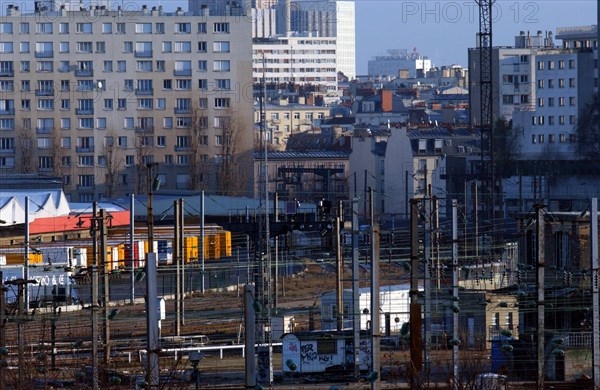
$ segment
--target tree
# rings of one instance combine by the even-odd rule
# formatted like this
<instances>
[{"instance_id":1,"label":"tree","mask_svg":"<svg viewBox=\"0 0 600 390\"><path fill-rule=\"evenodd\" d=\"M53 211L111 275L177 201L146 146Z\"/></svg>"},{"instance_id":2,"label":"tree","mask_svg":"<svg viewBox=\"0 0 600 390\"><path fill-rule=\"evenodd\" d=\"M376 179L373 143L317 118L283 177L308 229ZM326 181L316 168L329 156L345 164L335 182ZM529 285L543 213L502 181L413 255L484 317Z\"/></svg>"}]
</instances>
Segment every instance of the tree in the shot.
<instances>
[{"instance_id":1,"label":"tree","mask_svg":"<svg viewBox=\"0 0 600 390\"><path fill-rule=\"evenodd\" d=\"M518 159L520 155L520 137L521 129L513 128L512 124L513 123L504 119L500 119L496 121L494 129L494 155L496 175L509 176L516 172L511 172L514 168L515 163Z\"/></svg>"},{"instance_id":2,"label":"tree","mask_svg":"<svg viewBox=\"0 0 600 390\"><path fill-rule=\"evenodd\" d=\"M67 155L66 150L63 146L61 136L61 132L57 129L53 129L53 136L51 154L52 161L53 167L53 173L55 176L62 177L65 172L66 165L64 159Z\"/></svg>"},{"instance_id":3,"label":"tree","mask_svg":"<svg viewBox=\"0 0 600 390\"><path fill-rule=\"evenodd\" d=\"M592 97L591 101L581 110L576 128L575 129L577 139L576 143L576 147L581 157L586 158L597 159L600 152L600 93L595 93Z\"/></svg>"},{"instance_id":4,"label":"tree","mask_svg":"<svg viewBox=\"0 0 600 390\"><path fill-rule=\"evenodd\" d=\"M189 185L192 190L201 190L206 189L207 185L206 174L208 173L209 169L206 150L207 142L208 117L205 114L201 109L194 109L191 113L192 116L191 125L188 130L190 139L190 148L191 152L190 159L190 181Z\"/></svg>"},{"instance_id":5,"label":"tree","mask_svg":"<svg viewBox=\"0 0 600 390\"><path fill-rule=\"evenodd\" d=\"M17 134L18 146L20 152L18 155L17 170L21 173L33 173L33 160L32 156L33 148L33 135L32 131L30 127L22 127L17 130Z\"/></svg>"},{"instance_id":6,"label":"tree","mask_svg":"<svg viewBox=\"0 0 600 390\"><path fill-rule=\"evenodd\" d=\"M153 133L140 132L135 139L136 161L136 167L137 193L139 194L147 192L147 169L146 164L150 162L150 158L154 144L154 140Z\"/></svg>"},{"instance_id":7,"label":"tree","mask_svg":"<svg viewBox=\"0 0 600 390\"><path fill-rule=\"evenodd\" d=\"M221 149L218 164L218 190L222 195L233 196L240 196L244 190L249 171L252 167L250 162L245 161L243 150L243 131L253 131L246 128L247 125L239 114L230 107L227 112L228 114L220 123Z\"/></svg>"},{"instance_id":8,"label":"tree","mask_svg":"<svg viewBox=\"0 0 600 390\"><path fill-rule=\"evenodd\" d=\"M105 138L103 148L104 166L102 167L106 170L105 179L105 197L111 198L115 195L115 191L118 187L116 181L118 173L124 164L124 158L115 144L115 137L113 132L110 132Z\"/></svg>"}]
</instances>

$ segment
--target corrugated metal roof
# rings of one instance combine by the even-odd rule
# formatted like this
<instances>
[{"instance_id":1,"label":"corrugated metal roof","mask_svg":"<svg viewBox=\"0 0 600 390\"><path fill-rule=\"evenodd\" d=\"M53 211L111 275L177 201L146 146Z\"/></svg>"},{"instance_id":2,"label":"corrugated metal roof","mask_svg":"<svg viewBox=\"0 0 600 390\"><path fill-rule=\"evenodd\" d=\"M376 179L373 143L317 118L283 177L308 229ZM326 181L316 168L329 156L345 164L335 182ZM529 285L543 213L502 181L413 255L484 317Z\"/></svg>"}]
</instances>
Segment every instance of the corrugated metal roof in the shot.
<instances>
[{"instance_id":1,"label":"corrugated metal roof","mask_svg":"<svg viewBox=\"0 0 600 390\"><path fill-rule=\"evenodd\" d=\"M350 153L346 151L308 151L304 152L294 151L269 151L267 155L267 159L278 159L282 160L289 159L346 159L349 157ZM254 152L254 156L255 160L260 160L264 155L260 152Z\"/></svg>"}]
</instances>

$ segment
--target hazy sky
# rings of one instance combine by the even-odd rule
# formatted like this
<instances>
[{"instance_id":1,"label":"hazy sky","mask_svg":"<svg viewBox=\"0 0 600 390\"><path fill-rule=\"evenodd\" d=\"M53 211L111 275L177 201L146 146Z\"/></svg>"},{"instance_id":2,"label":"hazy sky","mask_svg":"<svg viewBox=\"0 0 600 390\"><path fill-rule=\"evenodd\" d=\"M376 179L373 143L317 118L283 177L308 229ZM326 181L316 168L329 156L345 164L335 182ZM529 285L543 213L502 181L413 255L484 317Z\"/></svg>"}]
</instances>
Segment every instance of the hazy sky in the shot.
<instances>
[{"instance_id":1,"label":"hazy sky","mask_svg":"<svg viewBox=\"0 0 600 390\"><path fill-rule=\"evenodd\" d=\"M367 61L376 55L384 54L389 49L416 49L421 55L428 56L436 66L454 64L467 65L467 48L475 46L479 22L478 8L475 0L440 1L368 0L356 0L356 24L357 74L367 74ZM514 44L514 37L522 30L536 34L538 30L555 32L557 27L576 26L596 24L597 6L598 0L549 0L535 1L513 0L496 0L494 9L493 42L494 46L506 46ZM171 11L180 6L187 10L187 0L147 0L141 1L123 0L131 8L133 4L154 6L161 4L165 10ZM7 3L24 4L24 0L7 1L0 0L4 8ZM111 0L111 3L120 4L121 0Z\"/></svg>"}]
</instances>

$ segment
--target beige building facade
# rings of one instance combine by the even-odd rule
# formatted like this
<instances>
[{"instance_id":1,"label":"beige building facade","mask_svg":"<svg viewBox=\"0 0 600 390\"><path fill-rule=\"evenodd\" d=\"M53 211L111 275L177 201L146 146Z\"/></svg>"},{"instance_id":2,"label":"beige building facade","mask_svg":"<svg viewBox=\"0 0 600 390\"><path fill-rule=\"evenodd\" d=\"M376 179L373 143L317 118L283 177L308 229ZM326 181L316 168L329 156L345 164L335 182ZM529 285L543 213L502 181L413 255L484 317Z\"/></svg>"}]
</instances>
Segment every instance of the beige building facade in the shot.
<instances>
[{"instance_id":1,"label":"beige building facade","mask_svg":"<svg viewBox=\"0 0 600 390\"><path fill-rule=\"evenodd\" d=\"M147 164L157 163L156 172L161 179L161 189L201 189L246 195L252 192L252 170L241 172L252 160L252 61L251 23L234 16L214 16L192 15L179 10L168 14L161 8L122 9L112 10L102 7L76 11L64 9L24 14L14 5L0 19L0 173L31 173L59 175L63 178L65 194L75 201L88 201L146 191ZM224 174L234 186L224 189Z\"/></svg>"}]
</instances>

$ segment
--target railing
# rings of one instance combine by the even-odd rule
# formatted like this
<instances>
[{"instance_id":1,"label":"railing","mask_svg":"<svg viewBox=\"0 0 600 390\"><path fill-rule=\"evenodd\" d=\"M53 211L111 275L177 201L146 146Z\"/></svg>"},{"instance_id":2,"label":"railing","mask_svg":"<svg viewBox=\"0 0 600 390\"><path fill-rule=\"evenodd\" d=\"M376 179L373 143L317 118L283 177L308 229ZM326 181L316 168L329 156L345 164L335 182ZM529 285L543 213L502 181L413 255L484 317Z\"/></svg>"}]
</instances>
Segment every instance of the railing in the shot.
<instances>
[{"instance_id":1,"label":"railing","mask_svg":"<svg viewBox=\"0 0 600 390\"><path fill-rule=\"evenodd\" d=\"M74 71L76 77L93 77L94 73L94 71L90 69L78 69Z\"/></svg>"},{"instance_id":2,"label":"railing","mask_svg":"<svg viewBox=\"0 0 600 390\"><path fill-rule=\"evenodd\" d=\"M135 127L135 132L138 133L153 133L154 131L154 126L144 126L142 127Z\"/></svg>"},{"instance_id":3,"label":"railing","mask_svg":"<svg viewBox=\"0 0 600 390\"><path fill-rule=\"evenodd\" d=\"M93 115L94 113L94 109L76 109L75 112L76 115Z\"/></svg>"},{"instance_id":4,"label":"railing","mask_svg":"<svg viewBox=\"0 0 600 390\"><path fill-rule=\"evenodd\" d=\"M135 91L135 95L142 96L146 96L153 95L153 89L136 89Z\"/></svg>"},{"instance_id":5,"label":"railing","mask_svg":"<svg viewBox=\"0 0 600 390\"><path fill-rule=\"evenodd\" d=\"M93 190L95 189L95 185L93 184L87 185L89 184L78 184L77 187L78 190L85 190L90 191L88 190Z\"/></svg>"},{"instance_id":6,"label":"railing","mask_svg":"<svg viewBox=\"0 0 600 390\"><path fill-rule=\"evenodd\" d=\"M80 147L76 147L76 152L79 153L93 153L94 151L94 146L83 147L79 146Z\"/></svg>"},{"instance_id":7,"label":"railing","mask_svg":"<svg viewBox=\"0 0 600 390\"><path fill-rule=\"evenodd\" d=\"M174 111L175 114L187 114L191 113L191 109L187 108L175 108Z\"/></svg>"},{"instance_id":8,"label":"railing","mask_svg":"<svg viewBox=\"0 0 600 390\"><path fill-rule=\"evenodd\" d=\"M0 70L0 77L14 77L14 69L9 69L7 70Z\"/></svg>"},{"instance_id":9,"label":"railing","mask_svg":"<svg viewBox=\"0 0 600 390\"><path fill-rule=\"evenodd\" d=\"M53 89L36 89L35 93L37 97L38 96L54 96L55 92L55 90Z\"/></svg>"},{"instance_id":10,"label":"railing","mask_svg":"<svg viewBox=\"0 0 600 390\"><path fill-rule=\"evenodd\" d=\"M54 52L52 51L37 51L34 53L34 57L37 58L53 58L54 56Z\"/></svg>"},{"instance_id":11,"label":"railing","mask_svg":"<svg viewBox=\"0 0 600 390\"><path fill-rule=\"evenodd\" d=\"M192 74L192 70L190 69L185 69L181 70L174 70L173 73L174 76L191 76Z\"/></svg>"},{"instance_id":12,"label":"railing","mask_svg":"<svg viewBox=\"0 0 600 390\"><path fill-rule=\"evenodd\" d=\"M592 344L592 332L557 332L554 336L555 339L560 338L564 340L563 347L568 348L591 348Z\"/></svg>"},{"instance_id":13,"label":"railing","mask_svg":"<svg viewBox=\"0 0 600 390\"><path fill-rule=\"evenodd\" d=\"M50 127L36 127L36 134L51 134L53 129Z\"/></svg>"},{"instance_id":14,"label":"railing","mask_svg":"<svg viewBox=\"0 0 600 390\"><path fill-rule=\"evenodd\" d=\"M181 146L175 145L174 147L174 151L187 151L191 149L189 146Z\"/></svg>"},{"instance_id":15,"label":"railing","mask_svg":"<svg viewBox=\"0 0 600 390\"><path fill-rule=\"evenodd\" d=\"M14 108L9 108L11 109L0 110L0 116L9 115L14 115L15 111Z\"/></svg>"},{"instance_id":16,"label":"railing","mask_svg":"<svg viewBox=\"0 0 600 390\"><path fill-rule=\"evenodd\" d=\"M152 58L153 56L153 51L151 50L146 50L144 51L135 51L134 53L134 57L139 58Z\"/></svg>"}]
</instances>

